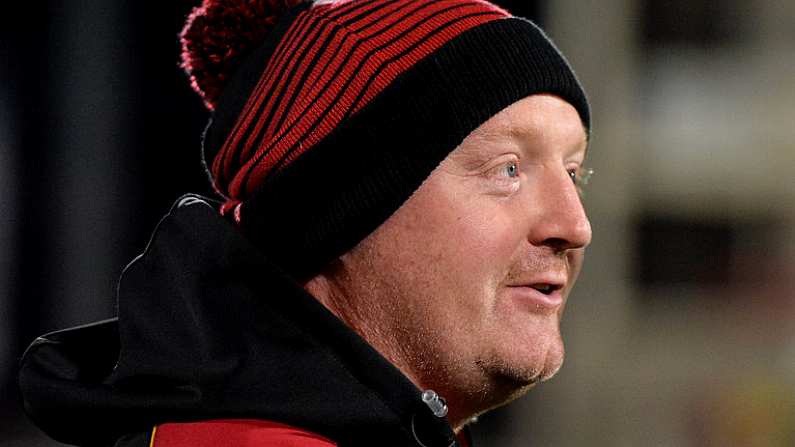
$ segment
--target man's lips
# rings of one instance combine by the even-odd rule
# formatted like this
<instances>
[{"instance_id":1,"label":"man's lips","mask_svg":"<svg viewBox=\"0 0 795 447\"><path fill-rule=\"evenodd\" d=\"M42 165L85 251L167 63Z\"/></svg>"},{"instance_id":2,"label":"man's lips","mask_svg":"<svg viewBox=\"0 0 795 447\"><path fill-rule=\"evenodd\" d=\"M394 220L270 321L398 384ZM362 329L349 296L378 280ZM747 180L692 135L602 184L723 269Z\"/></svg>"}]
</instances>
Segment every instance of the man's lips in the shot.
<instances>
[{"instance_id":1,"label":"man's lips","mask_svg":"<svg viewBox=\"0 0 795 447\"><path fill-rule=\"evenodd\" d=\"M548 310L557 310L563 303L565 282L554 279L537 280L508 286L508 290L518 299L533 304L539 310L545 309Z\"/></svg>"}]
</instances>

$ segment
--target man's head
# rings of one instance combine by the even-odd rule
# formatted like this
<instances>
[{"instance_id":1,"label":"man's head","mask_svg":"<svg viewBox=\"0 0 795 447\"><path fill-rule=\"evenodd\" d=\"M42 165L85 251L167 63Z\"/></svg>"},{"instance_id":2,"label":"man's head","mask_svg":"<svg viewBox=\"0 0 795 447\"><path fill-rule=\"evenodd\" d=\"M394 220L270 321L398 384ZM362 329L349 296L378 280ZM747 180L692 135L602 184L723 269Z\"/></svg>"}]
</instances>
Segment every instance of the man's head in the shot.
<instances>
[{"instance_id":1,"label":"man's head","mask_svg":"<svg viewBox=\"0 0 795 447\"><path fill-rule=\"evenodd\" d=\"M525 387L554 374L564 357L558 326L563 303L577 273L590 232L574 183L582 166L590 120L586 96L565 60L538 27L483 0L442 0L232 1L206 0L183 31L184 65L214 115L205 137L205 155L215 188L227 199L222 211L275 263L282 267L398 366L419 386L433 388L449 399L452 418L464 418L507 399ZM263 42L244 58L237 35ZM254 25L231 31L227 24L258 20ZM247 31L267 29L259 38Z\"/></svg>"},{"instance_id":2,"label":"man's head","mask_svg":"<svg viewBox=\"0 0 795 447\"><path fill-rule=\"evenodd\" d=\"M591 233L578 193L577 178L583 167L587 138L576 110L557 96L534 95L516 102L481 125L450 153L405 204L381 226L306 286L423 388L432 388L449 400L452 421L457 422L507 400L524 389L555 374L564 359L559 324L567 296L577 276Z\"/></svg>"}]
</instances>

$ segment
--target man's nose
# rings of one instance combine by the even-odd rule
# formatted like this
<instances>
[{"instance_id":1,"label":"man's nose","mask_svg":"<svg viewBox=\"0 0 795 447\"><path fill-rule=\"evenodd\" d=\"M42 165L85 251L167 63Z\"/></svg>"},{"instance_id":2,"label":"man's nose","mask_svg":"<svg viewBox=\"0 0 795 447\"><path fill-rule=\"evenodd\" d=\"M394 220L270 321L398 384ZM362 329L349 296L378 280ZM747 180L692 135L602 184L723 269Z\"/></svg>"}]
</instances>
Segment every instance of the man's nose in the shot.
<instances>
[{"instance_id":1,"label":"man's nose","mask_svg":"<svg viewBox=\"0 0 795 447\"><path fill-rule=\"evenodd\" d=\"M548 246L558 251L562 251L583 248L590 243L592 235L590 222L587 216L578 190L566 171L562 175L550 173L542 183L539 192L539 196L533 200L537 218L529 235L530 242L537 246Z\"/></svg>"}]
</instances>

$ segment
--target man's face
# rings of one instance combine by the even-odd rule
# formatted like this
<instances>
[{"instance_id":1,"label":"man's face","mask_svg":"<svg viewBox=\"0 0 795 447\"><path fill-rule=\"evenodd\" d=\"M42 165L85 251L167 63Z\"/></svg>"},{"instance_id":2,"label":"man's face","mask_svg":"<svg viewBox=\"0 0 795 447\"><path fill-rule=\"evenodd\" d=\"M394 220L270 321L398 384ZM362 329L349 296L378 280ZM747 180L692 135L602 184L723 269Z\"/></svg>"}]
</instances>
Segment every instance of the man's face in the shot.
<instances>
[{"instance_id":1,"label":"man's face","mask_svg":"<svg viewBox=\"0 0 795 447\"><path fill-rule=\"evenodd\" d=\"M511 105L480 126L449 155L404 205L372 234L340 259L338 292L358 302L342 316L421 387L432 388L448 399L452 411L470 406L492 406L503 402L528 386L552 376L562 364L564 353L559 326L566 299L580 270L584 247L590 243L591 231L574 179L583 165L587 140L577 110L558 97L536 94Z\"/></svg>"}]
</instances>

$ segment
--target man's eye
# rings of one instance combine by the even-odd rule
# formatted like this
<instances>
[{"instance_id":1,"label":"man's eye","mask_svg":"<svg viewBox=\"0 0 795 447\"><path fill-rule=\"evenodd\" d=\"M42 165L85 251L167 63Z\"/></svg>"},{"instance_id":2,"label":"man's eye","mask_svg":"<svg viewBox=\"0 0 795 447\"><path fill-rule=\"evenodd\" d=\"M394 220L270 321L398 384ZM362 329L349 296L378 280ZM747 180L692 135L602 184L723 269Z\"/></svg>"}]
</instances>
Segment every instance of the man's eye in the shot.
<instances>
[{"instance_id":1,"label":"man's eye","mask_svg":"<svg viewBox=\"0 0 795 447\"><path fill-rule=\"evenodd\" d=\"M512 178L517 178L519 174L518 170L518 166L516 162L510 162L503 166L503 172L507 177Z\"/></svg>"}]
</instances>

